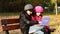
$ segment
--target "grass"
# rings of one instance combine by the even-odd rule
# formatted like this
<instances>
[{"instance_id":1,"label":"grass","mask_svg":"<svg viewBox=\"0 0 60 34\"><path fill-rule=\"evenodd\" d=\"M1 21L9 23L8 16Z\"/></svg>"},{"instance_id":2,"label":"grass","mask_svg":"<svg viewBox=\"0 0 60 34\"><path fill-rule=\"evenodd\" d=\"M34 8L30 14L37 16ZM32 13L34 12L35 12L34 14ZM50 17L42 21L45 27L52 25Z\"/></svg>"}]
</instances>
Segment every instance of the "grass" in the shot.
<instances>
[{"instance_id":1,"label":"grass","mask_svg":"<svg viewBox=\"0 0 60 34\"><path fill-rule=\"evenodd\" d=\"M0 12L0 16L13 16L21 14L18 12ZM44 15L54 15L56 13L50 12L45 12Z\"/></svg>"},{"instance_id":2,"label":"grass","mask_svg":"<svg viewBox=\"0 0 60 34\"><path fill-rule=\"evenodd\" d=\"M51 11L46 11L45 10L44 15L55 15L55 12Z\"/></svg>"},{"instance_id":3,"label":"grass","mask_svg":"<svg viewBox=\"0 0 60 34\"><path fill-rule=\"evenodd\" d=\"M54 34L59 34L60 32L60 15L55 16L57 15L49 15L51 19L49 25L53 25L49 27L54 28L56 28L55 32L51 33Z\"/></svg>"},{"instance_id":4,"label":"grass","mask_svg":"<svg viewBox=\"0 0 60 34\"><path fill-rule=\"evenodd\" d=\"M19 12L0 12L0 16L12 16L19 15L21 13ZM55 12L51 11L46 11L45 10L44 15L55 15ZM60 14L60 12L57 13Z\"/></svg>"},{"instance_id":5,"label":"grass","mask_svg":"<svg viewBox=\"0 0 60 34\"><path fill-rule=\"evenodd\" d=\"M0 16L12 16L19 15L19 12L0 12Z\"/></svg>"}]
</instances>

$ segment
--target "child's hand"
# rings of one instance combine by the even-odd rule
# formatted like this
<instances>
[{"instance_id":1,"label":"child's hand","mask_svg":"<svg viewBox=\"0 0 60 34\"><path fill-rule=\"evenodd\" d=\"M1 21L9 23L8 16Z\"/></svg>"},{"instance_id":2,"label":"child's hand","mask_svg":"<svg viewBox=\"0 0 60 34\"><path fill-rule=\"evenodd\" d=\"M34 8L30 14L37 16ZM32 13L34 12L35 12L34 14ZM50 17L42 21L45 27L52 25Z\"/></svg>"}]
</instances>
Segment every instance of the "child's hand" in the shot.
<instances>
[{"instance_id":1,"label":"child's hand","mask_svg":"<svg viewBox=\"0 0 60 34\"><path fill-rule=\"evenodd\" d=\"M39 25L43 22L40 21L38 21L38 25Z\"/></svg>"},{"instance_id":2,"label":"child's hand","mask_svg":"<svg viewBox=\"0 0 60 34\"><path fill-rule=\"evenodd\" d=\"M43 22L39 21L37 22L40 24Z\"/></svg>"}]
</instances>

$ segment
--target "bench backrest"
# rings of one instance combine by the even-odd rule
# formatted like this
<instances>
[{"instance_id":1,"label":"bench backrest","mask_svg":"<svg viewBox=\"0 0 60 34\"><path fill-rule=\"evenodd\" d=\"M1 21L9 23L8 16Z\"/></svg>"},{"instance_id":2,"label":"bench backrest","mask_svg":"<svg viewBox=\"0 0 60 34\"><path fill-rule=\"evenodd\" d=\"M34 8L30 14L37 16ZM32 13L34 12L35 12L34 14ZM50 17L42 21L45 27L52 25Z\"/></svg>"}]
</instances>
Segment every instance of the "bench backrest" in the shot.
<instances>
[{"instance_id":1,"label":"bench backrest","mask_svg":"<svg viewBox=\"0 0 60 34\"><path fill-rule=\"evenodd\" d=\"M19 23L19 19L3 19L1 20L2 26L4 31L9 30L19 29L20 28Z\"/></svg>"}]
</instances>

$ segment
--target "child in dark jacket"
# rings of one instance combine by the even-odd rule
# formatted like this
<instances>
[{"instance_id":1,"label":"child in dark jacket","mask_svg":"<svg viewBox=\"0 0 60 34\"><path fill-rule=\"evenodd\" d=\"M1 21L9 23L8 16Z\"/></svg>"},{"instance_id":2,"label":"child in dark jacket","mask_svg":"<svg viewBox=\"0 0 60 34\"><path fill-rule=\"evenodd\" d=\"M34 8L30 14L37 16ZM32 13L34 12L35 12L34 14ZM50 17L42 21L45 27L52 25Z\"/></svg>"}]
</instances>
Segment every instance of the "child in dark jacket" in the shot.
<instances>
[{"instance_id":1,"label":"child in dark jacket","mask_svg":"<svg viewBox=\"0 0 60 34\"><path fill-rule=\"evenodd\" d=\"M36 21L31 21L31 15L33 10L33 6L31 4L27 4L26 6L25 4L24 11L21 11L20 14L20 27L22 34L30 34L28 33L29 31L30 25L37 24L39 23Z\"/></svg>"}]
</instances>

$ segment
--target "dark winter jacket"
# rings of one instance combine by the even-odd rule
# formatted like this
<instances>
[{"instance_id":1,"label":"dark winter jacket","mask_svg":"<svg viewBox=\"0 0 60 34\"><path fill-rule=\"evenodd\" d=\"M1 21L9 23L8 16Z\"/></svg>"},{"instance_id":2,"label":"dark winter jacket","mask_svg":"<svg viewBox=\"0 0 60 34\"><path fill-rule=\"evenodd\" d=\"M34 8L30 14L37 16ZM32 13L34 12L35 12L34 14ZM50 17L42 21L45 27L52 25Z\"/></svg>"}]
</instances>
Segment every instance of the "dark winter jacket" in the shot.
<instances>
[{"instance_id":1,"label":"dark winter jacket","mask_svg":"<svg viewBox=\"0 0 60 34\"><path fill-rule=\"evenodd\" d=\"M28 34L29 30L29 28L31 25L38 24L37 21L31 21L31 14L30 16L25 13L27 12L21 11L20 14L20 24L21 32L24 34Z\"/></svg>"}]
</instances>

